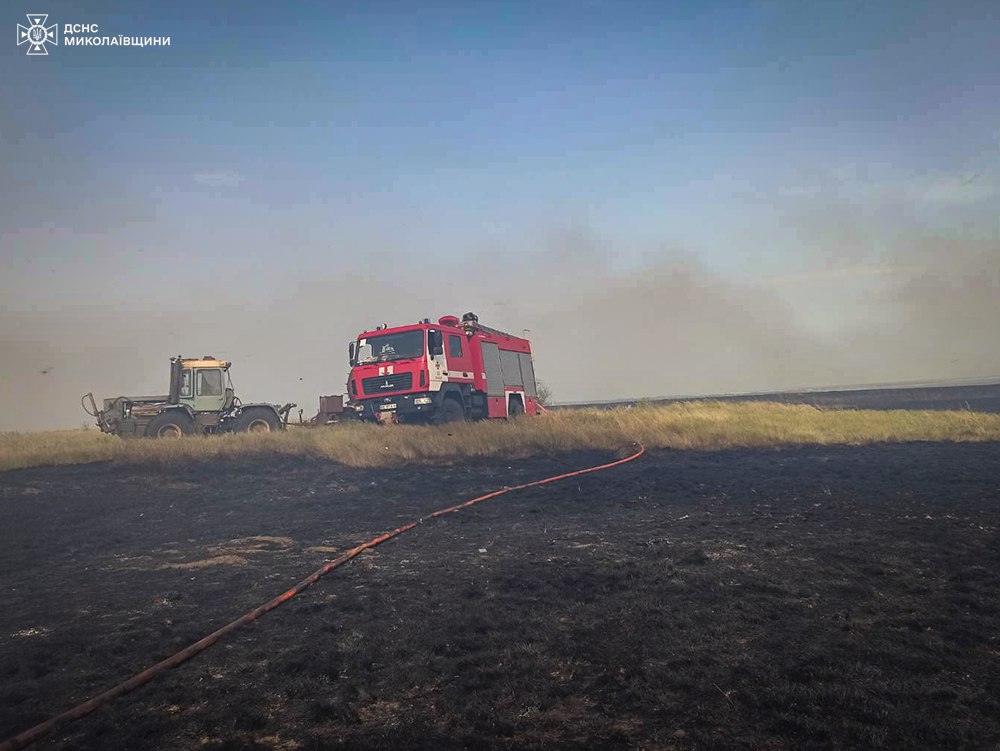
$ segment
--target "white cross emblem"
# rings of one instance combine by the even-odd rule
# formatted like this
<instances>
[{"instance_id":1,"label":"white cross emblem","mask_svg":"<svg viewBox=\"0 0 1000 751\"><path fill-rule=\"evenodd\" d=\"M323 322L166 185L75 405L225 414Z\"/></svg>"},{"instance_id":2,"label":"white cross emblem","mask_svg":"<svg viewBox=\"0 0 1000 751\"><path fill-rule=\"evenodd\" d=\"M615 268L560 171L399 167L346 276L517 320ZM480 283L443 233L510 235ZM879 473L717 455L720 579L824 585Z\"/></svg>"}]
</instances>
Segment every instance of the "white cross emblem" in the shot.
<instances>
[{"instance_id":1,"label":"white cross emblem","mask_svg":"<svg viewBox=\"0 0 1000 751\"><path fill-rule=\"evenodd\" d=\"M27 27L17 24L17 45L28 44L27 55L48 55L46 44L58 45L58 24L44 27L49 14L26 14L31 25Z\"/></svg>"}]
</instances>

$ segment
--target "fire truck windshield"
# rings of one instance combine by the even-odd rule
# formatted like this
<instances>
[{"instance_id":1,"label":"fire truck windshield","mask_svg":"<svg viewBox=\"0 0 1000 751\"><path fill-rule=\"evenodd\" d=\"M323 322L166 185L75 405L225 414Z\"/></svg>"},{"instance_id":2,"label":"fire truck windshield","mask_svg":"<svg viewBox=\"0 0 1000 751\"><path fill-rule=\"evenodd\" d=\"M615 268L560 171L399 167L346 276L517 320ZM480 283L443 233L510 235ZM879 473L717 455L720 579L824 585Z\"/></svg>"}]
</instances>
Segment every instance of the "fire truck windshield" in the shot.
<instances>
[{"instance_id":1,"label":"fire truck windshield","mask_svg":"<svg viewBox=\"0 0 1000 751\"><path fill-rule=\"evenodd\" d=\"M357 350L357 362L361 364L375 362L382 362L420 357L424 354L424 334L420 329L376 336L359 339Z\"/></svg>"}]
</instances>

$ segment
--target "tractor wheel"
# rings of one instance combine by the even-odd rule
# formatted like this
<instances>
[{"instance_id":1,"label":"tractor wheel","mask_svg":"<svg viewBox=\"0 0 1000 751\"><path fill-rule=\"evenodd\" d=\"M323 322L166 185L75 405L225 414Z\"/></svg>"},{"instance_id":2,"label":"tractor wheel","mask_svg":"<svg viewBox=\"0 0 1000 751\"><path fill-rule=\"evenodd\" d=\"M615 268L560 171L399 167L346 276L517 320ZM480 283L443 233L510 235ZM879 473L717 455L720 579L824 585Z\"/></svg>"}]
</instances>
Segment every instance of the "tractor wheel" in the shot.
<instances>
[{"instance_id":1,"label":"tractor wheel","mask_svg":"<svg viewBox=\"0 0 1000 751\"><path fill-rule=\"evenodd\" d=\"M274 411L264 408L250 408L242 411L235 423L234 430L238 432L268 433L280 429L281 423Z\"/></svg>"},{"instance_id":2,"label":"tractor wheel","mask_svg":"<svg viewBox=\"0 0 1000 751\"><path fill-rule=\"evenodd\" d=\"M441 406L434 420L434 424L444 424L461 422L465 421L466 417L464 407L455 399L449 398L445 398L442 402Z\"/></svg>"},{"instance_id":3,"label":"tractor wheel","mask_svg":"<svg viewBox=\"0 0 1000 751\"><path fill-rule=\"evenodd\" d=\"M146 428L145 435L152 438L178 438L192 433L194 428L193 422L185 412L175 409L164 412L153 418Z\"/></svg>"},{"instance_id":4,"label":"tractor wheel","mask_svg":"<svg viewBox=\"0 0 1000 751\"><path fill-rule=\"evenodd\" d=\"M514 397L510 399L508 409L508 419L511 420L515 419L525 414L525 410L520 397Z\"/></svg>"}]
</instances>

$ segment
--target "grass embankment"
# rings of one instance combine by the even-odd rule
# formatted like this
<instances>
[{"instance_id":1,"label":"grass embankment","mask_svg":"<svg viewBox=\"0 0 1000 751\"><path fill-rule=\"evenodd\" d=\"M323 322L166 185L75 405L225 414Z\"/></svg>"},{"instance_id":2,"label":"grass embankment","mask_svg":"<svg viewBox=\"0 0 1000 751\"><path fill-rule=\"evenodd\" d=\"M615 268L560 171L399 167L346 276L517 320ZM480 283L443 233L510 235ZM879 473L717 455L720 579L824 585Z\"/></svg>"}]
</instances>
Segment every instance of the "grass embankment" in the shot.
<instances>
[{"instance_id":1,"label":"grass embankment","mask_svg":"<svg viewBox=\"0 0 1000 751\"><path fill-rule=\"evenodd\" d=\"M193 459L287 455L321 457L354 466L382 466L404 462L441 462L464 457L521 457L534 454L577 449L625 449L637 440L647 447L702 450L804 444L860 444L878 442L1000 440L1000 415L960 411L924 411L820 410L812 407L762 403L691 402L671 405L601 410L556 411L539 418L525 418L514 422L492 421L436 427L346 424L309 429L293 427L286 432L262 435L232 434L171 440L124 440L92 430L0 434L0 470L42 465L82 463L111 460L169 465Z\"/></svg>"}]
</instances>

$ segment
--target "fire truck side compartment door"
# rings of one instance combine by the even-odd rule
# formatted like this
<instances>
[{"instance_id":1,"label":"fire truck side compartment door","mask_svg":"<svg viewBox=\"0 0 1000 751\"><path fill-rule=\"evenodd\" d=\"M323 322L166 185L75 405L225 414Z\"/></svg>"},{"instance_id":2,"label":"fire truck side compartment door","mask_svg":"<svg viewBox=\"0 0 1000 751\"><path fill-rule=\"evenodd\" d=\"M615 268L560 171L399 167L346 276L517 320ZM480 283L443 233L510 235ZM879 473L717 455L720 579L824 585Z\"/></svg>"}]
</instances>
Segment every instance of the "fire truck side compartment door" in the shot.
<instances>
[{"instance_id":1,"label":"fire truck side compartment door","mask_svg":"<svg viewBox=\"0 0 1000 751\"><path fill-rule=\"evenodd\" d=\"M500 357L498 347L496 343L483 342L481 346L483 361L483 368L486 374L487 395L496 397L504 395L504 384L503 373L500 363Z\"/></svg>"},{"instance_id":2,"label":"fire truck side compartment door","mask_svg":"<svg viewBox=\"0 0 1000 751\"><path fill-rule=\"evenodd\" d=\"M523 382L518 352L507 350L500 350L500 359L503 373L504 385L510 387L523 388Z\"/></svg>"},{"instance_id":3,"label":"fire truck side compartment door","mask_svg":"<svg viewBox=\"0 0 1000 751\"><path fill-rule=\"evenodd\" d=\"M537 397L537 391L531 356L529 353L519 353L520 367L523 379L523 384L525 392L525 396L532 398Z\"/></svg>"}]
</instances>

